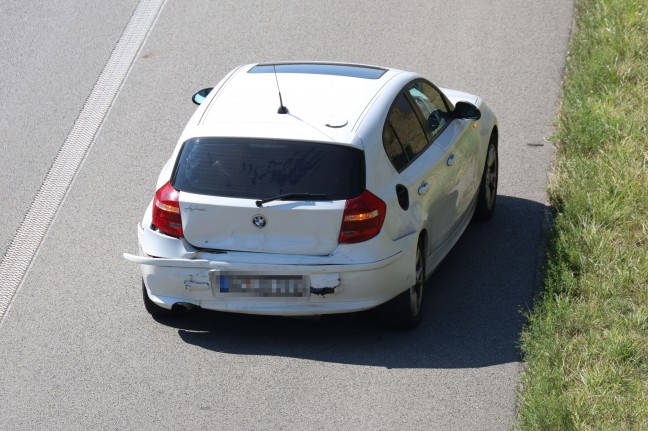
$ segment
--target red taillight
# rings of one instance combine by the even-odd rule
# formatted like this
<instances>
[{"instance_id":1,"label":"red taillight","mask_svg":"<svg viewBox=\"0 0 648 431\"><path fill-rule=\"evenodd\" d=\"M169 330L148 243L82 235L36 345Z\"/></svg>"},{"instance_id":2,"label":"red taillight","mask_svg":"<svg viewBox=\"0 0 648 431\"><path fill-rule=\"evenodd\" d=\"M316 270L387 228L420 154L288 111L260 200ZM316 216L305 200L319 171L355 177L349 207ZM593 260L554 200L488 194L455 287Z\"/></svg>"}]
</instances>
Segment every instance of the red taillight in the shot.
<instances>
[{"instance_id":1,"label":"red taillight","mask_svg":"<svg viewBox=\"0 0 648 431\"><path fill-rule=\"evenodd\" d=\"M386 204L380 199L368 191L364 191L361 195L346 202L339 239L339 243L358 243L372 238L380 232L385 218L386 210Z\"/></svg>"},{"instance_id":2,"label":"red taillight","mask_svg":"<svg viewBox=\"0 0 648 431\"><path fill-rule=\"evenodd\" d=\"M179 204L179 191L175 190L168 181L166 184L156 191L153 206L152 222L160 231L172 236L183 237L182 223Z\"/></svg>"}]
</instances>

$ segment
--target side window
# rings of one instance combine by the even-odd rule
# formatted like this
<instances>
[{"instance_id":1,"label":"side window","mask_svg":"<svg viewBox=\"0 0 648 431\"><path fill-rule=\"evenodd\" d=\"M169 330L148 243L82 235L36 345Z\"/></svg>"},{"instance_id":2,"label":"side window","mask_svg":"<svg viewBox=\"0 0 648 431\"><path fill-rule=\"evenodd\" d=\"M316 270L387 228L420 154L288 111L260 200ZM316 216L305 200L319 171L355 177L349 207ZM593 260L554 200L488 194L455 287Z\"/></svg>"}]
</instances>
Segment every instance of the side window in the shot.
<instances>
[{"instance_id":1,"label":"side window","mask_svg":"<svg viewBox=\"0 0 648 431\"><path fill-rule=\"evenodd\" d=\"M400 171L404 165L402 163L402 152L406 156L408 161L415 157L427 146L428 141L418 117L404 93L400 93L390 111L388 115L386 124L383 133L383 143L386 151L396 169ZM401 147L401 152L399 153L394 139L395 137ZM395 157L401 157L398 161Z\"/></svg>"},{"instance_id":2,"label":"side window","mask_svg":"<svg viewBox=\"0 0 648 431\"><path fill-rule=\"evenodd\" d=\"M429 141L432 141L441 131L449 120L448 109L440 93L431 85L423 81L417 81L410 86L408 90L409 94L415 102L423 120L425 125L425 132Z\"/></svg>"},{"instance_id":3,"label":"side window","mask_svg":"<svg viewBox=\"0 0 648 431\"><path fill-rule=\"evenodd\" d=\"M383 133L383 142L386 153L389 158L396 169L399 172L406 166L409 161L409 159L405 153L403 148L391 124L387 120Z\"/></svg>"}]
</instances>

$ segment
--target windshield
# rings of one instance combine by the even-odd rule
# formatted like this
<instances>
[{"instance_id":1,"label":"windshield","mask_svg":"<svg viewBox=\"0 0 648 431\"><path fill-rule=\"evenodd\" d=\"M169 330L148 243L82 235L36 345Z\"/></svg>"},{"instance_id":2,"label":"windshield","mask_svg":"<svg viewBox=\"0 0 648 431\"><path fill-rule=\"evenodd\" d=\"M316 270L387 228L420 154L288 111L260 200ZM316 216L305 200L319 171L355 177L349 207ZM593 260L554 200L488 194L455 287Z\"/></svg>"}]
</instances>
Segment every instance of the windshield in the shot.
<instances>
[{"instance_id":1,"label":"windshield","mask_svg":"<svg viewBox=\"0 0 648 431\"><path fill-rule=\"evenodd\" d=\"M190 139L183 144L171 183L178 190L198 194L236 198L263 199L288 194L300 194L323 195L309 200L344 200L359 196L365 189L364 153L359 149L336 144L302 141L291 141L267 139L227 138L206 137Z\"/></svg>"}]
</instances>

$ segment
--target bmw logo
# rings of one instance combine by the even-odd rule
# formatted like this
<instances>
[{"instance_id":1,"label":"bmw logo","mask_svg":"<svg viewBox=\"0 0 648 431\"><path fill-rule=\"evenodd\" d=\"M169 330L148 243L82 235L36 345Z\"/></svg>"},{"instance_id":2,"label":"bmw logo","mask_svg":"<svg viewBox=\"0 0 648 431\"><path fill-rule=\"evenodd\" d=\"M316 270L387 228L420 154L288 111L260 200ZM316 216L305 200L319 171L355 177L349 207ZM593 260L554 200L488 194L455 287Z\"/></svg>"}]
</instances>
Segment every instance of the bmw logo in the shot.
<instances>
[{"instance_id":1,"label":"bmw logo","mask_svg":"<svg viewBox=\"0 0 648 431\"><path fill-rule=\"evenodd\" d=\"M267 221L265 217L262 215L258 214L254 216L253 215L252 222L256 227L261 228L265 227L267 223Z\"/></svg>"}]
</instances>

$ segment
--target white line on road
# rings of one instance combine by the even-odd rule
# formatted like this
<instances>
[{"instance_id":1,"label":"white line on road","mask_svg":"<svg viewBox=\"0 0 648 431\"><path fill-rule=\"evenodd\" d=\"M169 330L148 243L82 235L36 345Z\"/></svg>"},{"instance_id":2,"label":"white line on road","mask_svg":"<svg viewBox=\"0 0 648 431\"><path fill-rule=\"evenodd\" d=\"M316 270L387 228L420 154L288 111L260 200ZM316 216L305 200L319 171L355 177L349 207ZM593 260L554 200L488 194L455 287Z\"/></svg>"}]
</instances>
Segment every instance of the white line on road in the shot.
<instances>
[{"instance_id":1,"label":"white line on road","mask_svg":"<svg viewBox=\"0 0 648 431\"><path fill-rule=\"evenodd\" d=\"M93 88L65 142L57 154L56 158L0 264L0 322L2 321L11 301L22 282L82 162L122 85L138 53L166 0L141 0L138 5Z\"/></svg>"}]
</instances>

